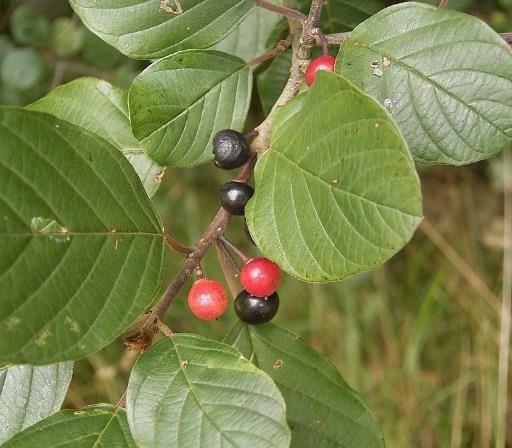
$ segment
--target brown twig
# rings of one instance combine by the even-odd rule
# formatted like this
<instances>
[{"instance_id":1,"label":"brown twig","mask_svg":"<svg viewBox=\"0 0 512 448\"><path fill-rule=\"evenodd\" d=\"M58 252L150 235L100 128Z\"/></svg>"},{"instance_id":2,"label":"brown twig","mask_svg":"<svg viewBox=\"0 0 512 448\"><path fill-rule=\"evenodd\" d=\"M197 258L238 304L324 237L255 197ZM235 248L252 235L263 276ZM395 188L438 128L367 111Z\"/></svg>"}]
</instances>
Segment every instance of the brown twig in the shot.
<instances>
[{"instance_id":1,"label":"brown twig","mask_svg":"<svg viewBox=\"0 0 512 448\"><path fill-rule=\"evenodd\" d=\"M187 254L192 252L193 250L191 247L185 246L179 243L172 237L169 234L165 233L165 240L168 246L169 246L175 251L179 253L182 253Z\"/></svg>"},{"instance_id":2,"label":"brown twig","mask_svg":"<svg viewBox=\"0 0 512 448\"><path fill-rule=\"evenodd\" d=\"M248 62L247 65L252 66L258 65L263 62L274 58L278 56L284 52L291 46L292 40L291 36L289 36L284 40L279 41L275 47L264 54L257 57Z\"/></svg>"},{"instance_id":3,"label":"brown twig","mask_svg":"<svg viewBox=\"0 0 512 448\"><path fill-rule=\"evenodd\" d=\"M510 45L512 45L512 32L508 32L510 33L501 33L500 35L505 41L506 42Z\"/></svg>"},{"instance_id":4,"label":"brown twig","mask_svg":"<svg viewBox=\"0 0 512 448\"><path fill-rule=\"evenodd\" d=\"M449 1L447 0L439 0L438 3L438 7L440 8L444 8L448 7L448 5Z\"/></svg>"},{"instance_id":5,"label":"brown twig","mask_svg":"<svg viewBox=\"0 0 512 448\"><path fill-rule=\"evenodd\" d=\"M122 395L118 401L116 405L116 408L125 408L126 406L126 397L127 391L125 390Z\"/></svg>"},{"instance_id":6,"label":"brown twig","mask_svg":"<svg viewBox=\"0 0 512 448\"><path fill-rule=\"evenodd\" d=\"M344 33L326 34L325 37L328 43L332 45L340 44L349 39L351 33L345 32ZM320 45L320 38L318 42Z\"/></svg>"},{"instance_id":7,"label":"brown twig","mask_svg":"<svg viewBox=\"0 0 512 448\"><path fill-rule=\"evenodd\" d=\"M210 247L224 232L230 220L230 214L221 207L200 239L191 249L184 261L179 271L168 286L165 292L154 306L132 326L128 336L124 338L125 345L134 350L142 351L151 345L154 336L158 329L162 329L161 323L161 319L189 276L193 273ZM240 182L247 182L252 172L255 162L255 155L241 168L238 176L234 179Z\"/></svg>"},{"instance_id":8,"label":"brown twig","mask_svg":"<svg viewBox=\"0 0 512 448\"><path fill-rule=\"evenodd\" d=\"M267 117L256 129L259 133L253 142L253 148L260 154L269 148L270 129L277 109L285 104L291 99L297 95L303 78L303 74L309 63L309 54L316 44L318 25L323 4L323 0L313 0L308 17L305 21L299 22L297 20L289 19L290 30L293 37L292 44L292 65L290 71L290 76L280 96ZM297 0L286 0L286 6L290 5L297 6Z\"/></svg>"},{"instance_id":9,"label":"brown twig","mask_svg":"<svg viewBox=\"0 0 512 448\"><path fill-rule=\"evenodd\" d=\"M322 48L323 55L327 55L328 51L329 43L326 36L322 31L321 29L317 28L316 31L316 37L317 35L319 41Z\"/></svg>"},{"instance_id":10,"label":"brown twig","mask_svg":"<svg viewBox=\"0 0 512 448\"><path fill-rule=\"evenodd\" d=\"M256 0L256 5L260 7L287 17L303 22L307 20L307 16L300 12L295 9L289 8L285 6L279 6L271 3L265 0Z\"/></svg>"}]
</instances>

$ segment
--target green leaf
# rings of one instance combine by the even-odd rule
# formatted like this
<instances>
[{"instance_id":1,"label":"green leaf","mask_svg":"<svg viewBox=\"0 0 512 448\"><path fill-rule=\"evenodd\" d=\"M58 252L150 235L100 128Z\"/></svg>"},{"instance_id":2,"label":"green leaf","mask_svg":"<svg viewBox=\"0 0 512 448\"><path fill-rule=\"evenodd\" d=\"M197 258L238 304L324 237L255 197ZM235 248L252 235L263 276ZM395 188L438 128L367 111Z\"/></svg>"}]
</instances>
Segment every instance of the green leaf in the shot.
<instances>
[{"instance_id":1,"label":"green leaf","mask_svg":"<svg viewBox=\"0 0 512 448\"><path fill-rule=\"evenodd\" d=\"M281 391L286 402L288 422L292 431L291 448L309 448L313 447L330 448L384 448L383 435L373 414L359 396L347 385L331 362L325 357L314 350L292 333L271 324L259 326L252 326L238 323L225 338L225 342L230 344L239 350L259 368L270 375Z\"/></svg>"},{"instance_id":2,"label":"green leaf","mask_svg":"<svg viewBox=\"0 0 512 448\"><path fill-rule=\"evenodd\" d=\"M164 169L152 160L145 154L132 133L129 120L127 102L127 93L123 90L113 86L106 81L94 78L80 78L57 88L27 108L47 113L84 128L100 136L122 151L122 152L130 162L141 180L148 195L152 196L158 188Z\"/></svg>"},{"instance_id":3,"label":"green leaf","mask_svg":"<svg viewBox=\"0 0 512 448\"><path fill-rule=\"evenodd\" d=\"M60 409L71 380L73 369L73 363L63 363L46 366L36 367L27 365L11 366L0 369L0 429L0 443L3 443L17 433L56 412Z\"/></svg>"},{"instance_id":4,"label":"green leaf","mask_svg":"<svg viewBox=\"0 0 512 448\"><path fill-rule=\"evenodd\" d=\"M13 38L19 45L25 45L44 46L48 40L49 30L49 24L47 19L39 12L29 7L23 5L16 8L10 17L10 26Z\"/></svg>"},{"instance_id":5,"label":"green leaf","mask_svg":"<svg viewBox=\"0 0 512 448\"><path fill-rule=\"evenodd\" d=\"M2 448L32 448L36 447L57 448L137 448L131 436L126 420L125 410L106 404L99 404L85 407L78 411L68 410L61 411L30 427L19 433L2 446Z\"/></svg>"},{"instance_id":6,"label":"green leaf","mask_svg":"<svg viewBox=\"0 0 512 448\"><path fill-rule=\"evenodd\" d=\"M82 49L84 42L85 29L81 25L77 25L73 19L69 17L59 17L52 22L50 36L50 46L57 56L61 58L68 58L78 53Z\"/></svg>"},{"instance_id":7,"label":"green leaf","mask_svg":"<svg viewBox=\"0 0 512 448\"><path fill-rule=\"evenodd\" d=\"M159 291L163 270L163 260L165 244L161 222L134 171L123 155L106 141L83 129L43 113L0 106L0 247L0 290L5 295L0 302L0 361L19 363L43 364L76 359L101 348L115 339L152 301Z\"/></svg>"},{"instance_id":8,"label":"green leaf","mask_svg":"<svg viewBox=\"0 0 512 448\"><path fill-rule=\"evenodd\" d=\"M322 12L322 21L324 33L333 33L349 31L384 7L384 2L381 0L330 0L326 2Z\"/></svg>"},{"instance_id":9,"label":"green leaf","mask_svg":"<svg viewBox=\"0 0 512 448\"><path fill-rule=\"evenodd\" d=\"M70 0L70 4L86 26L95 34L127 56L138 59L154 59L163 57L184 49L200 49L212 46L233 30L246 16L254 6L254 0L178 0L184 12L177 15L164 10L165 5L176 6L177 0Z\"/></svg>"},{"instance_id":10,"label":"green leaf","mask_svg":"<svg viewBox=\"0 0 512 448\"><path fill-rule=\"evenodd\" d=\"M133 368L127 391L127 410L129 425L138 446L165 448L201 448L232 447L285 448L289 446L290 432L286 424L286 410L281 394L267 375L256 368L230 346L189 334L181 334L159 341L140 357Z\"/></svg>"},{"instance_id":11,"label":"green leaf","mask_svg":"<svg viewBox=\"0 0 512 448\"><path fill-rule=\"evenodd\" d=\"M148 155L153 159L163 165L174 165L182 167L191 167L212 158L211 141L218 131L227 128L242 131L250 102L252 87L252 73L241 59L220 52L209 50L188 50L174 54L151 65L136 78L129 92L129 104L131 124L134 134Z\"/></svg>"},{"instance_id":12,"label":"green leaf","mask_svg":"<svg viewBox=\"0 0 512 448\"><path fill-rule=\"evenodd\" d=\"M360 25L351 34L351 38L341 46L337 62L337 71L353 81L387 107L401 130L416 160L423 163L461 165L487 158L501 150L512 135L512 52L506 43L489 27L477 18L458 12L418 3L403 3L385 9Z\"/></svg>"},{"instance_id":13,"label":"green leaf","mask_svg":"<svg viewBox=\"0 0 512 448\"><path fill-rule=\"evenodd\" d=\"M248 62L258 56L264 53L267 48L267 43L268 39L275 27L280 20L280 16L277 14L257 6L233 31L214 47L217 50L237 56Z\"/></svg>"},{"instance_id":14,"label":"green leaf","mask_svg":"<svg viewBox=\"0 0 512 448\"><path fill-rule=\"evenodd\" d=\"M257 85L259 98L265 115L269 114L273 106L281 94L290 75L292 56L291 52L287 51L274 59L266 70L257 77Z\"/></svg>"},{"instance_id":15,"label":"green leaf","mask_svg":"<svg viewBox=\"0 0 512 448\"><path fill-rule=\"evenodd\" d=\"M34 87L43 80L48 70L47 64L42 58L37 51L32 48L22 48L20 49L14 49L8 52L2 59L0 70L1 81L12 89L16 89L24 91L28 90Z\"/></svg>"},{"instance_id":16,"label":"green leaf","mask_svg":"<svg viewBox=\"0 0 512 448\"><path fill-rule=\"evenodd\" d=\"M251 234L258 246L267 257L275 261L288 273L304 281L320 282L340 280L352 274L378 266L399 250L411 237L421 218L422 212L419 180L406 145L386 111L373 100L339 75L321 71L311 89L279 110L273 124L270 143L271 148L258 159L255 171L255 194L246 207L246 217Z\"/></svg>"}]
</instances>

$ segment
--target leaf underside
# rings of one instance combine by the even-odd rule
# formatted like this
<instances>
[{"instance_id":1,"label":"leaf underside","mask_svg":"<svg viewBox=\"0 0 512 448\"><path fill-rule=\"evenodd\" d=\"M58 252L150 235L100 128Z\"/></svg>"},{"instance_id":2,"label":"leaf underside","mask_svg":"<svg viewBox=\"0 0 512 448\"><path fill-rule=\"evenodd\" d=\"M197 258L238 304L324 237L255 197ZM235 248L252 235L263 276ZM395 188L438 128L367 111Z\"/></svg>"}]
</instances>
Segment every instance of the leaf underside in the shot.
<instances>
[{"instance_id":1,"label":"leaf underside","mask_svg":"<svg viewBox=\"0 0 512 448\"><path fill-rule=\"evenodd\" d=\"M138 446L165 448L219 448L223 447L244 448L285 448L289 446L290 433L286 423L286 414L284 402L280 393L268 376L255 367L230 346L193 335L181 334L159 341L139 358L132 371L127 392L127 412L131 431Z\"/></svg>"},{"instance_id":2,"label":"leaf underside","mask_svg":"<svg viewBox=\"0 0 512 448\"><path fill-rule=\"evenodd\" d=\"M61 363L52 365L35 367L27 365L10 366L0 370L0 443L3 443L15 434L60 410L62 404L71 380L73 369L73 363Z\"/></svg>"},{"instance_id":3,"label":"leaf underside","mask_svg":"<svg viewBox=\"0 0 512 448\"><path fill-rule=\"evenodd\" d=\"M1 447L5 448L32 448L36 447L53 448L135 448L136 446L130 434L124 410L107 404L99 404L85 407L77 411L69 410L63 410L30 427L16 435Z\"/></svg>"},{"instance_id":4,"label":"leaf underside","mask_svg":"<svg viewBox=\"0 0 512 448\"><path fill-rule=\"evenodd\" d=\"M185 49L200 49L210 47L227 35L248 15L254 5L254 0L179 0L183 13L175 14L164 10L165 6L174 6L175 0L70 0L70 4L82 21L92 32L127 56L137 59L157 59Z\"/></svg>"},{"instance_id":5,"label":"leaf underside","mask_svg":"<svg viewBox=\"0 0 512 448\"><path fill-rule=\"evenodd\" d=\"M340 280L350 275L378 266L394 254L410 239L422 216L420 184L405 143L385 110L353 85L338 75L321 71L311 89L293 100L278 111L272 129L270 149L259 158L255 170L255 194L246 207L246 217L251 234L258 246L267 257L275 261L288 273L304 281L319 282Z\"/></svg>"}]
</instances>

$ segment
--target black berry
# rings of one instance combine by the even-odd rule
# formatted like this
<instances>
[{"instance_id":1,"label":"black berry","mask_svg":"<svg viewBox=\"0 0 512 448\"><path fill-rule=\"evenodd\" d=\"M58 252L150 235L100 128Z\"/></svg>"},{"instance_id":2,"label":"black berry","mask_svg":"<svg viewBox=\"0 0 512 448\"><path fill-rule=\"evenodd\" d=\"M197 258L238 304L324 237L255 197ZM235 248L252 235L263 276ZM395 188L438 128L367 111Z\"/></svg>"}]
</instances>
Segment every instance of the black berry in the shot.
<instances>
[{"instance_id":1,"label":"black berry","mask_svg":"<svg viewBox=\"0 0 512 448\"><path fill-rule=\"evenodd\" d=\"M244 213L245 206L255 192L252 187L245 183L235 181L231 181L222 185L219 191L220 195L219 200L220 204L225 210L234 215L243 215Z\"/></svg>"},{"instance_id":2,"label":"black berry","mask_svg":"<svg viewBox=\"0 0 512 448\"><path fill-rule=\"evenodd\" d=\"M214 164L218 167L224 169L232 169L240 167L248 161L250 157L250 150L246 140L242 133L229 129L220 131L214 136L213 143Z\"/></svg>"},{"instance_id":3,"label":"black berry","mask_svg":"<svg viewBox=\"0 0 512 448\"><path fill-rule=\"evenodd\" d=\"M242 290L238 295L235 300L234 306L236 314L241 321L254 325L261 324L268 322L276 315L279 307L279 297L277 292L266 298L261 298L250 295L247 291Z\"/></svg>"}]
</instances>

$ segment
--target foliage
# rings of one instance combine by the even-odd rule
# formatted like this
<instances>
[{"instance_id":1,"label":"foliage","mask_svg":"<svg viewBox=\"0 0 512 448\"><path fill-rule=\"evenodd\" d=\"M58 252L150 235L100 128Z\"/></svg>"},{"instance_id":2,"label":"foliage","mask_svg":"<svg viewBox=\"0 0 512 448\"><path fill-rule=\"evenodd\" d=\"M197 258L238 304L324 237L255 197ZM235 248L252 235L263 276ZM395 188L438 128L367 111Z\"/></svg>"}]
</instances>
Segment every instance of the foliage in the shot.
<instances>
[{"instance_id":1,"label":"foliage","mask_svg":"<svg viewBox=\"0 0 512 448\"><path fill-rule=\"evenodd\" d=\"M200 274L203 253L217 240L220 262L229 285L234 285L219 238L230 218L222 210L192 249L180 247L170 231L175 224L162 221L169 197L183 195L179 176L204 182L200 174L179 173L176 168L192 168L211 175L201 164L212 160L211 143L216 132L228 128L253 133L255 194L246 207L247 226L258 250L296 279L310 283L334 282L378 267L408 244L423 217L421 186L415 163L462 165L493 157L512 139L512 52L504 39L478 17L413 1L387 7L380 1L329 1L316 21L324 33L351 32L338 39L336 73L319 73L311 89L292 78L303 69L297 55L311 51L294 26L250 0L68 0L59 14L25 2L5 2L5 19L0 24L0 168L0 291L9 291L0 303L0 363L23 364L0 369L0 422L6 447L52 446L257 447L384 447L383 432L373 412L327 359L290 332L270 323L259 327L237 323L221 342L187 333L172 333L160 319L165 270L179 270L173 281L183 284L194 268ZM59 412L75 360L94 355L125 333L144 350L130 372L126 396L116 406L100 404ZM190 217L189 210L172 210L172 216L196 236L206 208L195 206L201 216ZM430 299L418 312L418 338L435 305ZM309 13L312 1L275 1L274 7L286 6ZM508 4L502 1L495 22L506 31ZM196 265L177 267L180 257L170 249L184 252ZM414 370L417 354L411 348L406 367ZM239 175L245 183L253 167L248 163ZM166 336L150 345L157 328ZM452 6L469 9L471 2L461 0ZM351 286L360 276L343 283ZM208 254L203 265L212 266Z\"/></svg>"}]
</instances>

